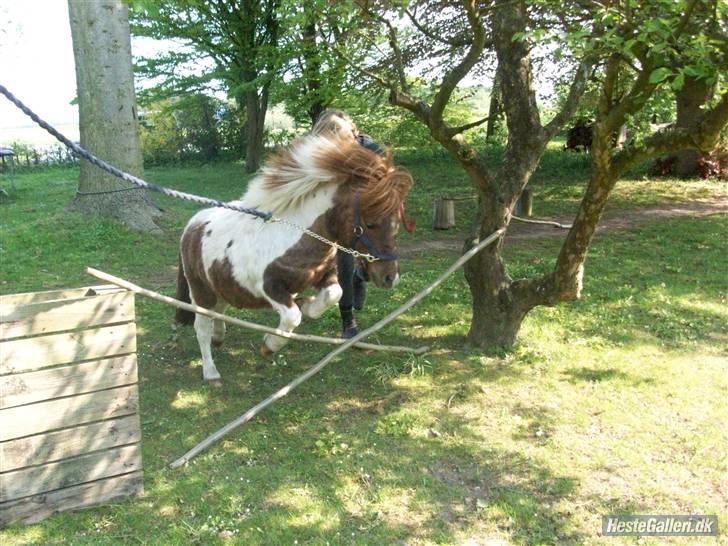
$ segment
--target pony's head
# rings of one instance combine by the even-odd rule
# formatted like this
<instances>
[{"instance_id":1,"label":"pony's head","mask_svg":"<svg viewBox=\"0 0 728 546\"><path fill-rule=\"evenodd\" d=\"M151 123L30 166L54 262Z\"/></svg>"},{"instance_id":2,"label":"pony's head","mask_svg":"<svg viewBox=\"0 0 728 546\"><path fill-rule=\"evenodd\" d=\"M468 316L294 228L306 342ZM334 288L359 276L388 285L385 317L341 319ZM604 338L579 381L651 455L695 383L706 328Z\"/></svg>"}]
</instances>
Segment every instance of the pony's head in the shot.
<instances>
[{"instance_id":1,"label":"pony's head","mask_svg":"<svg viewBox=\"0 0 728 546\"><path fill-rule=\"evenodd\" d=\"M362 253L374 256L376 260L367 264L370 279L377 287L390 288L399 282L399 266L396 251L396 238L401 224L404 199L413 182L410 174L404 169L395 167L390 154L382 156L349 138L341 138L335 147L330 147L317 160L326 169L338 173L340 181L339 202L335 216L337 225L334 229L342 243Z\"/></svg>"}]
</instances>

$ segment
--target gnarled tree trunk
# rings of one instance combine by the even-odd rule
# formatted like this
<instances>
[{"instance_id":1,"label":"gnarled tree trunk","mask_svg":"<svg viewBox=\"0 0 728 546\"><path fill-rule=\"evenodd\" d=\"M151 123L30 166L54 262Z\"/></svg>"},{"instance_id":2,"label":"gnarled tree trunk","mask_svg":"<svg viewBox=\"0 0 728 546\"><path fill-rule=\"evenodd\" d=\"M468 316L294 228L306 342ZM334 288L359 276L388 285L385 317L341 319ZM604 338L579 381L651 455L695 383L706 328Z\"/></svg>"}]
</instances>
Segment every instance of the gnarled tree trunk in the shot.
<instances>
[{"instance_id":1,"label":"gnarled tree trunk","mask_svg":"<svg viewBox=\"0 0 728 546\"><path fill-rule=\"evenodd\" d=\"M257 90L253 89L246 92L245 99L247 118L245 129L246 133L246 172L251 173L256 171L260 168L262 161L264 145L264 131L265 119L267 111L267 88L263 91L264 96L259 98Z\"/></svg>"},{"instance_id":2,"label":"gnarled tree trunk","mask_svg":"<svg viewBox=\"0 0 728 546\"><path fill-rule=\"evenodd\" d=\"M81 146L115 166L139 177L143 176L143 169L132 67L127 4L120 0L68 0L76 70ZM131 185L82 160L77 196L70 205L71 210L113 217L136 229L157 230L155 219L161 212L151 201L143 189L124 190Z\"/></svg>"},{"instance_id":3,"label":"gnarled tree trunk","mask_svg":"<svg viewBox=\"0 0 728 546\"><path fill-rule=\"evenodd\" d=\"M678 91L676 101L677 117L676 124L677 128L684 128L688 129L697 122L702 114L702 108L712 96L714 91L714 85L708 84L705 78L699 79L692 77L687 77L682 88ZM693 148L679 151L676 155L677 159L675 173L682 177L697 176L698 161L702 154Z\"/></svg>"}]
</instances>

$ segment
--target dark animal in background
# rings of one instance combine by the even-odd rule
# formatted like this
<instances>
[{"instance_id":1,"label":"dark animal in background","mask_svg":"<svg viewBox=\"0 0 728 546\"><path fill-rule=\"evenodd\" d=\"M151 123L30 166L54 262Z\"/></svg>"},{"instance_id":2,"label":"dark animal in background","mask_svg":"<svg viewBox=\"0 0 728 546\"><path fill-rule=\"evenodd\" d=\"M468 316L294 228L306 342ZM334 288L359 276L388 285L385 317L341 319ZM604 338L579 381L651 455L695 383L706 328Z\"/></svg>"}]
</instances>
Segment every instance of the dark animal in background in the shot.
<instances>
[{"instance_id":1,"label":"dark animal in background","mask_svg":"<svg viewBox=\"0 0 728 546\"><path fill-rule=\"evenodd\" d=\"M576 124L567 131L567 141L564 149L568 149L576 151L587 151L591 148L593 136L593 122L589 120L581 118L576 121Z\"/></svg>"}]
</instances>

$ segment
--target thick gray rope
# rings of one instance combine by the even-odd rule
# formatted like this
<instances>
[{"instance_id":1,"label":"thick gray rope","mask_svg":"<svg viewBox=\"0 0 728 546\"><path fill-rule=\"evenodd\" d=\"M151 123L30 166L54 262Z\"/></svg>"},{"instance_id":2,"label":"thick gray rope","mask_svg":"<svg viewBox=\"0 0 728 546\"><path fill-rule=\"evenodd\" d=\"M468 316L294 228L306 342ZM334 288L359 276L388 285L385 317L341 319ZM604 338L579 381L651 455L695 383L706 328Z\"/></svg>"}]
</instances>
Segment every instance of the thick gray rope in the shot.
<instances>
[{"instance_id":1,"label":"thick gray rope","mask_svg":"<svg viewBox=\"0 0 728 546\"><path fill-rule=\"evenodd\" d=\"M18 99L4 86L0 84L0 92L10 101L34 121L75 153L101 169L106 171L140 188L204 205L228 209L252 215L267 221L272 219L272 212L262 212L256 209L244 207L221 201L171 189L147 182L137 177L123 171L98 158L80 146L71 141L42 119Z\"/></svg>"}]
</instances>

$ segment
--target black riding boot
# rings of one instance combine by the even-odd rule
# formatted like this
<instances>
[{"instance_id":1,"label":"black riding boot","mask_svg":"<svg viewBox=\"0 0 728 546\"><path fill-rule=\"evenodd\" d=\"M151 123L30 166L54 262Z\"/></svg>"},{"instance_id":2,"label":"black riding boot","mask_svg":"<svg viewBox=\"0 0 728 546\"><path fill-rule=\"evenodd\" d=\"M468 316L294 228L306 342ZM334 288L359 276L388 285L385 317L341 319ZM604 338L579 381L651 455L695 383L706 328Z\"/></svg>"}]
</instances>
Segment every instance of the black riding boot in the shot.
<instances>
[{"instance_id":1,"label":"black riding boot","mask_svg":"<svg viewBox=\"0 0 728 546\"><path fill-rule=\"evenodd\" d=\"M368 279L367 271L360 266L355 270L352 283L353 287L353 308L359 311L363 309L366 299L367 292L366 283Z\"/></svg>"},{"instance_id":2,"label":"black riding boot","mask_svg":"<svg viewBox=\"0 0 728 546\"><path fill-rule=\"evenodd\" d=\"M346 339L350 339L359 333L358 327L351 308L349 307L340 307L340 313L342 321L342 338Z\"/></svg>"}]
</instances>

